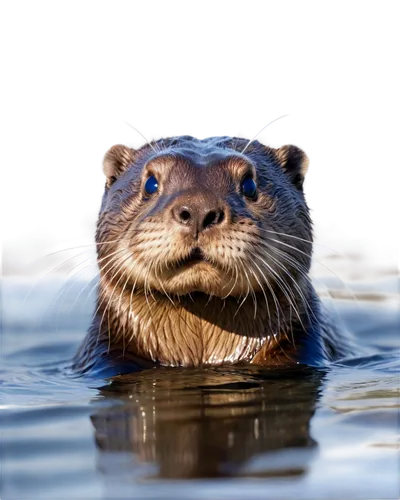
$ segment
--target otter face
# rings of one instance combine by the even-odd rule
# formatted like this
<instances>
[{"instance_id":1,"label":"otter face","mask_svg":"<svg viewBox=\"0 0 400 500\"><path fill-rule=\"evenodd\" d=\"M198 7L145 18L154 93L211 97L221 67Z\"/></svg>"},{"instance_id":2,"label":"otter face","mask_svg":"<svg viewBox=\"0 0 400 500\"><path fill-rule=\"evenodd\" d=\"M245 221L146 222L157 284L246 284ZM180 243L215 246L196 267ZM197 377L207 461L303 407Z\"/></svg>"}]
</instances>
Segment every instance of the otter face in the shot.
<instances>
[{"instance_id":1,"label":"otter face","mask_svg":"<svg viewBox=\"0 0 400 500\"><path fill-rule=\"evenodd\" d=\"M306 155L293 145L274 150L254 141L242 154L248 140L220 137L201 140L186 136L161 140L147 145L136 151L123 146L113 146L105 156L104 167L107 181L98 223L96 237L101 277L126 290L183 295L195 292L201 292L219 297L244 296L258 292L273 294L276 288L293 287L293 281L307 274L310 265L312 232L308 209L302 191L302 183L308 162Z\"/></svg>"}]
</instances>

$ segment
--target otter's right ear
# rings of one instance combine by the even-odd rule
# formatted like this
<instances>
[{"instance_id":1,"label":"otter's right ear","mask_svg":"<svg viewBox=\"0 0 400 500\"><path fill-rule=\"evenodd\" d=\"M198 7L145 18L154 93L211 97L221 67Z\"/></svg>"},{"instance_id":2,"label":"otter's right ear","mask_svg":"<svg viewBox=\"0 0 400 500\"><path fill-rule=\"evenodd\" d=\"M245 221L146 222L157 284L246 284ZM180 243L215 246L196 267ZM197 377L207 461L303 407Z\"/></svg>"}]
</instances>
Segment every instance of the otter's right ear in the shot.
<instances>
[{"instance_id":1,"label":"otter's right ear","mask_svg":"<svg viewBox=\"0 0 400 500\"><path fill-rule=\"evenodd\" d=\"M274 151L281 167L288 176L290 180L297 188L301 190L306 172L308 171L309 160L306 154L299 147L292 145L286 145Z\"/></svg>"},{"instance_id":2,"label":"otter's right ear","mask_svg":"<svg viewBox=\"0 0 400 500\"><path fill-rule=\"evenodd\" d=\"M123 145L114 145L109 149L105 155L103 162L103 170L107 178L107 187L110 187L125 170L133 163L135 159L135 155L136 151Z\"/></svg>"}]
</instances>

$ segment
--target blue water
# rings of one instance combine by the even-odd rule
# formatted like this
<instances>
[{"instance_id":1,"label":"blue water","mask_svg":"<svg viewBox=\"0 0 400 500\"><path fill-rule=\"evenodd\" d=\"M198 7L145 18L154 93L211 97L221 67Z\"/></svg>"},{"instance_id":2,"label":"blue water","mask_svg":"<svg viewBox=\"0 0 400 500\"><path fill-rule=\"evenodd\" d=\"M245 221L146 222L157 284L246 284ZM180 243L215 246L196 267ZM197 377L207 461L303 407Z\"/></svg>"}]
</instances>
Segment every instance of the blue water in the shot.
<instances>
[{"instance_id":1,"label":"blue water","mask_svg":"<svg viewBox=\"0 0 400 500\"><path fill-rule=\"evenodd\" d=\"M93 309L93 297L78 295L84 283L75 283L57 296L60 280L44 280L26 297L33 283L9 278L2 282L1 379L1 428L2 436L1 499L101 499L121 498L216 499L351 499L399 498L399 406L400 368L399 309L396 276L389 276L373 284L353 284L357 302L343 290L337 290L328 279L325 283L335 300L327 300L327 305L354 335L361 355L334 364L328 369L261 370L256 368L195 370L161 368L108 380L75 377L68 369L68 363L88 327Z\"/></svg>"}]
</instances>

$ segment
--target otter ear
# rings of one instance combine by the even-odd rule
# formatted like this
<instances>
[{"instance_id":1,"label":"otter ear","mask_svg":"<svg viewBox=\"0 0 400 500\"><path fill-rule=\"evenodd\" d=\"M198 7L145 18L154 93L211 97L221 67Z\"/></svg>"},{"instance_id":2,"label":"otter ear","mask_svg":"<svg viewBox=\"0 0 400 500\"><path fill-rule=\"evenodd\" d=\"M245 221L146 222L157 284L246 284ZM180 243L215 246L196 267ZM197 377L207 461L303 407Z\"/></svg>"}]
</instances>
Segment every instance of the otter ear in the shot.
<instances>
[{"instance_id":1,"label":"otter ear","mask_svg":"<svg viewBox=\"0 0 400 500\"><path fill-rule=\"evenodd\" d=\"M114 145L109 149L105 155L103 162L103 170L107 178L107 187L110 187L125 170L133 163L135 159L135 155L136 151L123 145Z\"/></svg>"},{"instance_id":2,"label":"otter ear","mask_svg":"<svg viewBox=\"0 0 400 500\"><path fill-rule=\"evenodd\" d=\"M302 189L303 181L309 165L309 160L306 154L298 147L291 145L285 145L275 151L279 163L285 172L289 177L291 182L299 189Z\"/></svg>"}]
</instances>

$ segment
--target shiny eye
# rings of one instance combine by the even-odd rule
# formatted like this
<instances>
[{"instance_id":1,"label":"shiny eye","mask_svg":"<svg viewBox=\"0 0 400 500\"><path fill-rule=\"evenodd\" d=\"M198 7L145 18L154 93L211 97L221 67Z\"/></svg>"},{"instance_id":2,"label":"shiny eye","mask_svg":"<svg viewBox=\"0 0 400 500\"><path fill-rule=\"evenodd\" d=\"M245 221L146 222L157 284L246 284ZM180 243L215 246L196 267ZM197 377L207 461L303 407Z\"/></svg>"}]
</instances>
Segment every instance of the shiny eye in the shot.
<instances>
[{"instance_id":1,"label":"shiny eye","mask_svg":"<svg viewBox=\"0 0 400 500\"><path fill-rule=\"evenodd\" d=\"M241 190L244 195L245 196L249 198L255 198L257 193L257 186L254 180L250 177L247 177L242 181L241 186Z\"/></svg>"},{"instance_id":2,"label":"shiny eye","mask_svg":"<svg viewBox=\"0 0 400 500\"><path fill-rule=\"evenodd\" d=\"M147 180L144 187L145 189L146 194L151 195L155 193L158 189L158 182L155 176L151 175Z\"/></svg>"}]
</instances>

